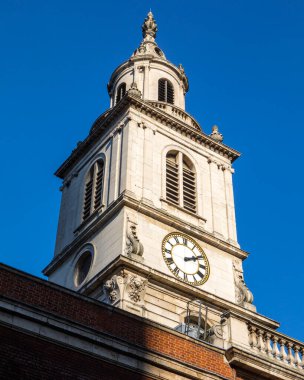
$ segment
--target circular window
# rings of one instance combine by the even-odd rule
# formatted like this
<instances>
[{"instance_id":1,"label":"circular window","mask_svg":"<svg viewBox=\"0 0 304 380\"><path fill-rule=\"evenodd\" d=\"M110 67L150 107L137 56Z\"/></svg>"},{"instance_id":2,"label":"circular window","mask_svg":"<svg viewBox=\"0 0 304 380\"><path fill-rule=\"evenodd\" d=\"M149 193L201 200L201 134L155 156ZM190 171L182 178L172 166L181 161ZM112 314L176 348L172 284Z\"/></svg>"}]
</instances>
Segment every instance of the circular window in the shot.
<instances>
[{"instance_id":1,"label":"circular window","mask_svg":"<svg viewBox=\"0 0 304 380\"><path fill-rule=\"evenodd\" d=\"M80 286L83 283L87 276L89 272L92 262L92 253L89 251L85 251L78 260L75 267L74 276L74 281L76 286Z\"/></svg>"}]
</instances>

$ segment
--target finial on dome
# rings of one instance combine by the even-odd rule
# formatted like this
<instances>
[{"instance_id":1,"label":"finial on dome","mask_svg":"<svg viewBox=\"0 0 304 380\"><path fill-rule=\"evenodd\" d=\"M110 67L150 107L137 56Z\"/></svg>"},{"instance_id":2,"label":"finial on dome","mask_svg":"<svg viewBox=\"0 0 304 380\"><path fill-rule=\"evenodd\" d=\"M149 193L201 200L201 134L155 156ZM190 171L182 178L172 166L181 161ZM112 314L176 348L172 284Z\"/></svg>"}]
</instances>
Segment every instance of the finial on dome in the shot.
<instances>
[{"instance_id":1,"label":"finial on dome","mask_svg":"<svg viewBox=\"0 0 304 380\"><path fill-rule=\"evenodd\" d=\"M156 38L157 29L157 25L155 21L154 17L151 11L151 9L144 21L143 25L142 26L142 34L145 40L146 39L152 39Z\"/></svg>"}]
</instances>

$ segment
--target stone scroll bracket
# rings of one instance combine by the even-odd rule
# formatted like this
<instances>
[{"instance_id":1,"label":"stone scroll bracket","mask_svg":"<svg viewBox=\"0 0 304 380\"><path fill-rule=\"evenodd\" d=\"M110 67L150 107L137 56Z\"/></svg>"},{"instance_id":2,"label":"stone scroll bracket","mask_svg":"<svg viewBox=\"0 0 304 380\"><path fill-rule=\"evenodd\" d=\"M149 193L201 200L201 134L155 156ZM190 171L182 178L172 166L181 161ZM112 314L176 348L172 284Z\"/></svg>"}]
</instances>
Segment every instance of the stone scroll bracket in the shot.
<instances>
[{"instance_id":1,"label":"stone scroll bracket","mask_svg":"<svg viewBox=\"0 0 304 380\"><path fill-rule=\"evenodd\" d=\"M244 307L245 308L254 311L256 311L256 306L252 305L254 298L252 293L248 288L245 282L241 263L239 260L234 260L233 265L233 269L235 288L235 299L237 304Z\"/></svg>"},{"instance_id":2,"label":"stone scroll bracket","mask_svg":"<svg viewBox=\"0 0 304 380\"><path fill-rule=\"evenodd\" d=\"M124 249L125 254L134 259L138 261L142 261L143 259L144 248L142 243L140 241L137 234L137 220L136 216L132 214L128 214L127 216L126 229L126 236L125 251Z\"/></svg>"},{"instance_id":3,"label":"stone scroll bracket","mask_svg":"<svg viewBox=\"0 0 304 380\"><path fill-rule=\"evenodd\" d=\"M120 272L112 276L111 278L104 282L103 288L105 299L103 300L107 303L120 308L141 316L145 316L145 296L147 288L148 283L148 279L142 277L135 274L126 272L125 270L121 270Z\"/></svg>"}]
</instances>

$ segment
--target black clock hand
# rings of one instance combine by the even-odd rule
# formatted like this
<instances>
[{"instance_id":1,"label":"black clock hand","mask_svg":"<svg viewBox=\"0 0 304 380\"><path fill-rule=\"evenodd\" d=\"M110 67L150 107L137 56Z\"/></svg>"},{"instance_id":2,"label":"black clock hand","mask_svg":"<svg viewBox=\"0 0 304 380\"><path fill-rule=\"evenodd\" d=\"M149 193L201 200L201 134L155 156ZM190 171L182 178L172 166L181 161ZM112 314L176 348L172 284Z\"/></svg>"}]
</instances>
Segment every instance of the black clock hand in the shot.
<instances>
[{"instance_id":1,"label":"black clock hand","mask_svg":"<svg viewBox=\"0 0 304 380\"><path fill-rule=\"evenodd\" d=\"M191 256L193 257L188 258L190 257L185 257L184 259L185 263L187 261L197 261L199 259L204 258L201 256Z\"/></svg>"},{"instance_id":2,"label":"black clock hand","mask_svg":"<svg viewBox=\"0 0 304 380\"><path fill-rule=\"evenodd\" d=\"M195 256L191 256L193 257L185 257L184 260L185 262L190 261L196 261L197 259L197 257Z\"/></svg>"}]
</instances>

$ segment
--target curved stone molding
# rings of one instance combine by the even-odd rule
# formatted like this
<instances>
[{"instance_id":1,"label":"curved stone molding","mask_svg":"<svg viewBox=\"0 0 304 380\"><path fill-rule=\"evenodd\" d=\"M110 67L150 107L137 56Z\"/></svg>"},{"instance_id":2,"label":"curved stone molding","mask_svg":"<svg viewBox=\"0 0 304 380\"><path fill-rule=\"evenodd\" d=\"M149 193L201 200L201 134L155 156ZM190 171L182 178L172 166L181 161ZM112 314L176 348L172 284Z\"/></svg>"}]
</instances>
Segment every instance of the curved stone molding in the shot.
<instances>
[{"instance_id":1,"label":"curved stone molding","mask_svg":"<svg viewBox=\"0 0 304 380\"><path fill-rule=\"evenodd\" d=\"M126 245L125 252L128 256L136 255L140 257L142 257L144 252L144 248L137 235L137 225L135 222L131 221L130 217L128 215L127 220Z\"/></svg>"},{"instance_id":2,"label":"curved stone molding","mask_svg":"<svg viewBox=\"0 0 304 380\"><path fill-rule=\"evenodd\" d=\"M233 264L233 268L235 287L235 294L236 302L237 304L249 309L254 309L256 308L252 305L254 298L252 293L248 288L245 283L244 279L243 274L236 260Z\"/></svg>"}]
</instances>

